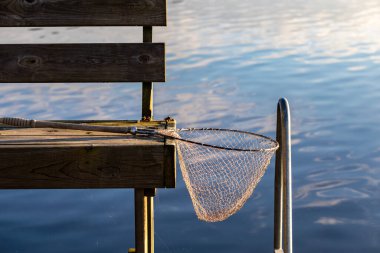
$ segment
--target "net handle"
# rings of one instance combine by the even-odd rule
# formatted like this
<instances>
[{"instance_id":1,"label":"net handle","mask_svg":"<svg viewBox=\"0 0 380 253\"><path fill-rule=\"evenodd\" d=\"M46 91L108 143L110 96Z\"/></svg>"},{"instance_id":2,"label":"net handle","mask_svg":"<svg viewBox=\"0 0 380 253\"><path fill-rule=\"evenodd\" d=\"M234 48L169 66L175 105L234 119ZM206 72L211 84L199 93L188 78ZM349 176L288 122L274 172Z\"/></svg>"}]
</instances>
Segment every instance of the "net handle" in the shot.
<instances>
[{"instance_id":1,"label":"net handle","mask_svg":"<svg viewBox=\"0 0 380 253\"><path fill-rule=\"evenodd\" d=\"M136 127L126 127L106 126L92 125L82 124L68 123L49 121L43 121L30 119L16 118L5 117L0 119L0 123L7 125L18 127L37 128L51 128L68 129L75 130L92 131L107 132L128 134L134 134L138 131Z\"/></svg>"},{"instance_id":2,"label":"net handle","mask_svg":"<svg viewBox=\"0 0 380 253\"><path fill-rule=\"evenodd\" d=\"M134 126L130 127L106 126L93 125L57 122L49 121L31 120L20 118L3 117L5 118L0 118L0 123L4 124L18 127L39 128L53 128L90 131L109 132L114 133L131 134L156 135L173 139L212 148L224 150L246 152L252 152L275 151L280 146L277 142L269 137L262 135L245 131L227 129L213 128L186 128L172 131L192 131L196 130L201 131L216 131L233 132L245 134L254 136L262 138L267 140L275 144L272 148L254 149L243 149L226 147L222 147L205 143L199 142L194 141L173 136L168 133L161 131L153 129L145 128L138 128Z\"/></svg>"}]
</instances>

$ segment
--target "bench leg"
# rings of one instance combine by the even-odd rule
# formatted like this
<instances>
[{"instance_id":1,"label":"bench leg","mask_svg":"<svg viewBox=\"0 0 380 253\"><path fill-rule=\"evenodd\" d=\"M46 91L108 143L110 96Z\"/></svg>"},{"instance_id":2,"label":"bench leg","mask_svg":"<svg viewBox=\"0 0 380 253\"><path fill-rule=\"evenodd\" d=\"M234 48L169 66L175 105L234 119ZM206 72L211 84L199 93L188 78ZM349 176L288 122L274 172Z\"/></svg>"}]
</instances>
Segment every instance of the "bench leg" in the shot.
<instances>
[{"instance_id":1,"label":"bench leg","mask_svg":"<svg viewBox=\"0 0 380 253\"><path fill-rule=\"evenodd\" d=\"M135 189L135 244L137 253L154 253L154 203L155 189Z\"/></svg>"},{"instance_id":2,"label":"bench leg","mask_svg":"<svg viewBox=\"0 0 380 253\"><path fill-rule=\"evenodd\" d=\"M276 153L275 178L275 203L274 232L274 253L293 253L292 234L292 178L291 155L291 121L289 105L286 99L280 99L278 104L277 117L277 140L280 146Z\"/></svg>"},{"instance_id":3,"label":"bench leg","mask_svg":"<svg viewBox=\"0 0 380 253\"><path fill-rule=\"evenodd\" d=\"M147 253L148 245L148 241L147 220L147 199L144 194L144 189L135 189L135 241L136 253Z\"/></svg>"}]
</instances>

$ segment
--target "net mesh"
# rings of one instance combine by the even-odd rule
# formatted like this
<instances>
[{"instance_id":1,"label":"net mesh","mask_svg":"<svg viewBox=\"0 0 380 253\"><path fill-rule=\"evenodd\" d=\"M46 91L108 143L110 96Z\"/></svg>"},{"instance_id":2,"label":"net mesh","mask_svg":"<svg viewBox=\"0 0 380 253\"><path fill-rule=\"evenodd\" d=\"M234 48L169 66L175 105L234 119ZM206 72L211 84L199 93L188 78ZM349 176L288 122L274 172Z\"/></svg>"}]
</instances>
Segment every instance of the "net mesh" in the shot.
<instances>
[{"instance_id":1,"label":"net mesh","mask_svg":"<svg viewBox=\"0 0 380 253\"><path fill-rule=\"evenodd\" d=\"M213 129L184 129L169 133L172 137L177 138L177 151L183 177L191 198L196 213L199 219L210 222L223 221L240 209L251 195L264 174L272 156L277 148L277 142L263 136L245 132L231 130Z\"/></svg>"}]
</instances>

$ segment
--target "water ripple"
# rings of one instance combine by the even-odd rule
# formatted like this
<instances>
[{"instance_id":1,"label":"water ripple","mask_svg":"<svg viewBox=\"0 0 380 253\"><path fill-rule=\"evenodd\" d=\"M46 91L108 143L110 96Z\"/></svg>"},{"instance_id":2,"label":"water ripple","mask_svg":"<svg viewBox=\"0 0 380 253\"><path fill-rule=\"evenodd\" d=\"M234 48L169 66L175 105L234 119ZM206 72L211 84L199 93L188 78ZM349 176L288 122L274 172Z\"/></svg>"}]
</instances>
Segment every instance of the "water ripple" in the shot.
<instances>
[{"instance_id":1,"label":"water ripple","mask_svg":"<svg viewBox=\"0 0 380 253\"><path fill-rule=\"evenodd\" d=\"M300 252L379 252L380 211L380 144L379 135L380 87L377 83L380 78L380 2L376 0L321 0L317 1L209 0L168 0L168 27L154 27L154 41L166 42L167 60L167 83L155 85L155 114L158 119L170 115L176 118L179 127L221 127L255 131L274 137L276 122L276 102L279 97L288 97L292 110L295 209L294 222L295 248ZM4 191L0 196L2 207L0 211L0 252L49 252L53 247L56 252L123 252L134 244L133 239L132 194L124 191L51 191ZM272 243L273 167L271 167L256 190L256 194L240 212L222 224L205 224L197 221L184 185L179 176L177 190L160 190L156 202L156 243L157 251L182 252L270 252ZM108 84L1 84L0 89L0 115L28 117L43 119L138 119L140 115L141 84ZM64 28L0 28L0 43L18 43L141 42L142 28L102 27ZM247 232L253 240L247 240Z\"/></svg>"}]
</instances>

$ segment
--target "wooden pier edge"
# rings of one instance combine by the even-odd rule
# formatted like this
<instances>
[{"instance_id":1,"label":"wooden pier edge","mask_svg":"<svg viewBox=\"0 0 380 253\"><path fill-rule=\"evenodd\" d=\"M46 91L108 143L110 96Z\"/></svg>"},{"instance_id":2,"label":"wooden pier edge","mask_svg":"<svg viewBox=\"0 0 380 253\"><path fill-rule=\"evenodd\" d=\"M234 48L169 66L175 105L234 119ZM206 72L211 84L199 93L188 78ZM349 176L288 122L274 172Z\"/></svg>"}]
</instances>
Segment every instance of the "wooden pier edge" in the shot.
<instances>
[{"instance_id":1,"label":"wooden pier edge","mask_svg":"<svg viewBox=\"0 0 380 253\"><path fill-rule=\"evenodd\" d=\"M107 188L172 188L175 181L175 167L174 158L167 155L174 155L175 149L174 145L167 145L161 140L137 139L120 135L85 134L81 135L62 135L73 132L68 130L53 132L57 135L49 135L44 137L45 141L40 140L41 134L48 133L49 129L30 131L12 130L0 131L0 189L84 189ZM36 133L36 136L4 136L5 132Z\"/></svg>"}]
</instances>

